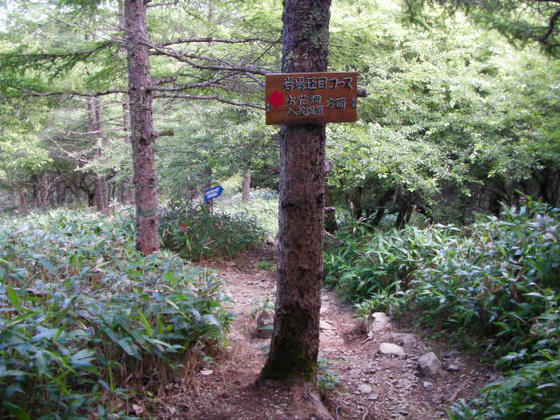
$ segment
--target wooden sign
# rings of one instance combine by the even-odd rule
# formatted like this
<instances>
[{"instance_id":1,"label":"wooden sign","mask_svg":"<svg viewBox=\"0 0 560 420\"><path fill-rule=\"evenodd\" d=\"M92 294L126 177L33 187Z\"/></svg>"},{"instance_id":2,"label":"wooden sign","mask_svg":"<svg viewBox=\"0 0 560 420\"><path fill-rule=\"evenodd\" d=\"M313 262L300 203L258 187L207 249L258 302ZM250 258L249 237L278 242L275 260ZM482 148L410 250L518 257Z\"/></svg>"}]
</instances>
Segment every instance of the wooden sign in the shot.
<instances>
[{"instance_id":1,"label":"wooden sign","mask_svg":"<svg viewBox=\"0 0 560 420\"><path fill-rule=\"evenodd\" d=\"M266 95L266 125L281 124L296 124L342 122L352 122L357 120L357 100L358 92L357 85L358 74L354 72L346 73L326 72L322 73L287 73L267 74L265 87Z\"/></svg>"}]
</instances>

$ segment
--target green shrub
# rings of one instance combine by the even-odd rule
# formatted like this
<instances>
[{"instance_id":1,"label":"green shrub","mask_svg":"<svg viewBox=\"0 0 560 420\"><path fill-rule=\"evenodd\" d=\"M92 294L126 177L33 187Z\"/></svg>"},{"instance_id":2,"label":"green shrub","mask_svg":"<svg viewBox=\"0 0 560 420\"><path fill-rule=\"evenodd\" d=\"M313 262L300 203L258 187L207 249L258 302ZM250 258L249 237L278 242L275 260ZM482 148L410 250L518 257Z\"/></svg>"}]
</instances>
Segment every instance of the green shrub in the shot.
<instances>
[{"instance_id":1,"label":"green shrub","mask_svg":"<svg viewBox=\"0 0 560 420\"><path fill-rule=\"evenodd\" d=\"M221 203L220 207L216 209L217 212L234 217L240 217L254 221L258 227L268 235L274 237L278 234L278 193L268 190L258 190L251 193L251 199L245 202L241 201L241 195L239 194Z\"/></svg>"},{"instance_id":2,"label":"green shrub","mask_svg":"<svg viewBox=\"0 0 560 420\"><path fill-rule=\"evenodd\" d=\"M0 224L0 402L0 414L22 418L75 418L94 409L105 417L122 408L122 401L131 396L131 390L156 389L164 385L170 375L182 373L186 361L198 352L219 342L230 322L230 315L222 309L223 300L215 276L208 271L193 269L177 256L167 252L146 256L139 254L134 247L134 219L124 213L111 219L100 218L99 214L58 210L45 215L36 215ZM125 419L126 413L122 411L114 415Z\"/></svg>"},{"instance_id":3,"label":"green shrub","mask_svg":"<svg viewBox=\"0 0 560 420\"><path fill-rule=\"evenodd\" d=\"M325 259L326 284L334 286L347 299L358 302L371 298L373 294L388 292L395 293L407 288L418 269L431 261L436 255L441 246L451 237L455 237L458 229L451 226L442 226L423 229L409 226L402 230L393 229L387 232L379 231L371 232L369 228L358 223L353 223L343 227L338 235L346 244L327 253Z\"/></svg>"},{"instance_id":4,"label":"green shrub","mask_svg":"<svg viewBox=\"0 0 560 420\"><path fill-rule=\"evenodd\" d=\"M235 216L217 213L213 214L205 207L198 207L194 208L187 205L176 205L161 217L160 228L163 243L165 247L175 252L185 259L196 261L205 258L220 256L231 256L249 248L256 247L262 240L264 233L253 219L239 215Z\"/></svg>"},{"instance_id":5,"label":"green shrub","mask_svg":"<svg viewBox=\"0 0 560 420\"><path fill-rule=\"evenodd\" d=\"M532 327L540 315L557 306L560 289L558 279L560 272L560 215L557 209L551 209L538 203L529 202L528 207L505 209L500 218L488 217L466 228L464 237L445 244L430 263L417 273L409 296L426 316L426 323L438 322L447 328L480 336L485 340L479 344L496 349L498 356L509 351L516 351L529 343L535 342Z\"/></svg>"}]
</instances>

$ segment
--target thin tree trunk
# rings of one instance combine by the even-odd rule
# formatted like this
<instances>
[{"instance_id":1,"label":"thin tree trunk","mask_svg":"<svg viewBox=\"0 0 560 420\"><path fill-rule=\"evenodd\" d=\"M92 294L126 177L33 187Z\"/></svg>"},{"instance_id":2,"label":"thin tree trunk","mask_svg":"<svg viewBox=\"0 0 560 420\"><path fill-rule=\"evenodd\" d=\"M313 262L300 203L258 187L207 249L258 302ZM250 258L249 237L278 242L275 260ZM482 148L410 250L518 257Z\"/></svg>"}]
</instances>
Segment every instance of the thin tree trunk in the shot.
<instances>
[{"instance_id":1,"label":"thin tree trunk","mask_svg":"<svg viewBox=\"0 0 560 420\"><path fill-rule=\"evenodd\" d=\"M92 134L92 138L94 153L94 159L100 159L103 153L103 149L102 116L102 105L99 97L90 97L88 104L88 110L89 130ZM95 174L95 183L94 192L95 196L94 200L97 210L101 212L105 212L108 206L107 187L105 177L99 174Z\"/></svg>"},{"instance_id":2,"label":"thin tree trunk","mask_svg":"<svg viewBox=\"0 0 560 420\"><path fill-rule=\"evenodd\" d=\"M331 190L326 182L325 185L325 230L333 235L338 228L336 220L336 210L333 206ZM327 160L329 161L325 161L325 177L327 177L334 167L333 161Z\"/></svg>"},{"instance_id":3,"label":"thin tree trunk","mask_svg":"<svg viewBox=\"0 0 560 420\"><path fill-rule=\"evenodd\" d=\"M48 208L48 201L50 185L49 181L49 177L48 173L44 173L39 176L38 180L37 197L37 207L38 207L44 210Z\"/></svg>"},{"instance_id":4,"label":"thin tree trunk","mask_svg":"<svg viewBox=\"0 0 560 420\"><path fill-rule=\"evenodd\" d=\"M19 198L21 211L24 215L25 214L28 212L28 208L27 203L25 192L22 188L21 190L18 191Z\"/></svg>"},{"instance_id":5,"label":"thin tree trunk","mask_svg":"<svg viewBox=\"0 0 560 420\"><path fill-rule=\"evenodd\" d=\"M65 202L66 192L66 186L63 181L57 184L57 196L56 198L58 207L59 206L63 206Z\"/></svg>"},{"instance_id":6,"label":"thin tree trunk","mask_svg":"<svg viewBox=\"0 0 560 420\"><path fill-rule=\"evenodd\" d=\"M131 128L130 101L129 94L125 92L122 106L123 110L123 131L125 135L125 143L131 143L131 139L130 134ZM135 202L134 197L134 189L131 183L130 179L127 178L122 180L119 190L120 196L120 201L124 204L130 204Z\"/></svg>"},{"instance_id":7,"label":"thin tree trunk","mask_svg":"<svg viewBox=\"0 0 560 420\"><path fill-rule=\"evenodd\" d=\"M130 96L127 91L123 96L122 108L123 112L123 124L124 140L127 144L131 143L131 127L130 104ZM121 180L118 191L119 191L119 201L124 204L130 204L135 203L134 195L135 193L133 183L133 181L127 177ZM120 30L124 31L126 29L125 8L125 0L119 0L118 2L119 24Z\"/></svg>"},{"instance_id":8,"label":"thin tree trunk","mask_svg":"<svg viewBox=\"0 0 560 420\"><path fill-rule=\"evenodd\" d=\"M335 233L338 228L336 217L336 210L332 206L333 204L331 191L329 187L325 184L325 208L328 208L329 210L325 215L325 230L330 233Z\"/></svg>"},{"instance_id":9,"label":"thin tree trunk","mask_svg":"<svg viewBox=\"0 0 560 420\"><path fill-rule=\"evenodd\" d=\"M131 129L130 103L130 98L128 94L124 94L124 100L122 105L123 109L123 130L125 134L125 143L131 143L130 133Z\"/></svg>"},{"instance_id":10,"label":"thin tree trunk","mask_svg":"<svg viewBox=\"0 0 560 420\"><path fill-rule=\"evenodd\" d=\"M12 194L12 201L13 205L11 206L16 210L14 211L18 212L20 206L18 204L18 191L16 187L14 186L11 187L13 188L11 192Z\"/></svg>"},{"instance_id":11,"label":"thin tree trunk","mask_svg":"<svg viewBox=\"0 0 560 420\"><path fill-rule=\"evenodd\" d=\"M316 378L319 337L320 292L323 274L322 253L323 240L325 169L325 124L320 124L282 126L280 140L281 166L279 218L279 255L274 328L268 358L261 375L262 379L294 379L314 382ZM327 67L328 39L328 27L330 16L330 0L284 0L282 72L300 72L325 71Z\"/></svg>"},{"instance_id":12,"label":"thin tree trunk","mask_svg":"<svg viewBox=\"0 0 560 420\"><path fill-rule=\"evenodd\" d=\"M242 192L242 202L246 202L250 200L250 195L251 175L251 171L249 168L245 168L243 173Z\"/></svg>"},{"instance_id":13,"label":"thin tree trunk","mask_svg":"<svg viewBox=\"0 0 560 420\"><path fill-rule=\"evenodd\" d=\"M98 134L98 145L99 157L103 156L105 152L106 144L103 131L102 118L102 103L100 97L95 97L95 106L96 118ZM107 177L104 175L98 176L99 191L100 211L107 213L108 209L110 196L107 181Z\"/></svg>"},{"instance_id":14,"label":"thin tree trunk","mask_svg":"<svg viewBox=\"0 0 560 420\"><path fill-rule=\"evenodd\" d=\"M136 218L137 230L136 245L138 250L148 254L159 250L158 222L157 207L158 203L157 184L157 178L155 162L155 137L152 118L152 83L149 65L148 40L146 21L146 3L142 0L125 0L125 21L127 36L128 68L131 121L131 141L133 148L134 176L136 207Z\"/></svg>"}]
</instances>

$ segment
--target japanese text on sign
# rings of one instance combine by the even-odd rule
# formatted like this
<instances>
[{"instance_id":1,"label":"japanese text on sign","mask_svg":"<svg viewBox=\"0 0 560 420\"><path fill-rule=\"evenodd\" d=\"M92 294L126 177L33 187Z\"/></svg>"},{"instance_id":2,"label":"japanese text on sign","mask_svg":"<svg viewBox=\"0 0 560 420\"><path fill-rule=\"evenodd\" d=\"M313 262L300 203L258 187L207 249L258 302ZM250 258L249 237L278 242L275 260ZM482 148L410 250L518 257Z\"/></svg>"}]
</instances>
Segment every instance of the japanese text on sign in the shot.
<instances>
[{"instance_id":1,"label":"japanese text on sign","mask_svg":"<svg viewBox=\"0 0 560 420\"><path fill-rule=\"evenodd\" d=\"M287 91L296 90L307 90L328 89L326 88L335 89L338 87L346 88L351 90L353 78L351 77L346 77L341 80L335 77L331 78L323 77L295 77L285 76L283 84L283 89Z\"/></svg>"},{"instance_id":2,"label":"japanese text on sign","mask_svg":"<svg viewBox=\"0 0 560 420\"><path fill-rule=\"evenodd\" d=\"M213 201L213 200L221 195L224 189L221 185L219 185L209 189L204 192L204 201L207 203Z\"/></svg>"},{"instance_id":3,"label":"japanese text on sign","mask_svg":"<svg viewBox=\"0 0 560 420\"><path fill-rule=\"evenodd\" d=\"M355 121L357 117L356 111L357 95L357 73L302 73L298 74L289 73L285 74L274 74L266 76L266 124L347 122Z\"/></svg>"}]
</instances>

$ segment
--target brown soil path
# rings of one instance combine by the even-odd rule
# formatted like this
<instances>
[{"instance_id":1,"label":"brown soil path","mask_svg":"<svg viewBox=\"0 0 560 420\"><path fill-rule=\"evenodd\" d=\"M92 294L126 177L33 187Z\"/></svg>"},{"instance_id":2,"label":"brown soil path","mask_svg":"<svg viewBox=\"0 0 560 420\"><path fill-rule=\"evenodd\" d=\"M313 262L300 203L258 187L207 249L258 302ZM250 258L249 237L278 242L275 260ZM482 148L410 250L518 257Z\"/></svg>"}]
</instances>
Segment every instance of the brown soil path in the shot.
<instances>
[{"instance_id":1,"label":"brown soil path","mask_svg":"<svg viewBox=\"0 0 560 420\"><path fill-rule=\"evenodd\" d=\"M340 302L335 293L324 290L322 300L320 357L329 375L322 375L327 385L338 384L323 391L324 402L335 419L436 419L445 417L445 410L454 400L473 398L484 385L497 378L494 373L477 363L470 357L453 350L444 344L423 338L416 332L400 329L392 323L368 337L364 323L353 318L351 307ZM272 382L257 388L254 384L265 361L269 340L256 338L256 312L264 307L266 301L274 302L275 276L273 272L257 268L259 261L274 261L274 247L243 253L231 261L214 262L204 265L217 269L226 294L232 299L232 310L236 313L227 349L212 362L205 362L190 390L169 389L158 412L158 418L175 419L248 419L305 419L298 409L299 403L288 386ZM432 350L442 360L442 369L436 377L422 377L417 373L418 358ZM379 352L381 342L400 344L405 355L385 355Z\"/></svg>"}]
</instances>

